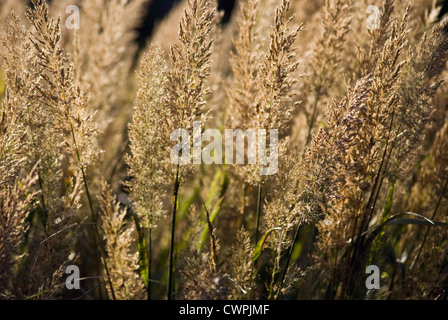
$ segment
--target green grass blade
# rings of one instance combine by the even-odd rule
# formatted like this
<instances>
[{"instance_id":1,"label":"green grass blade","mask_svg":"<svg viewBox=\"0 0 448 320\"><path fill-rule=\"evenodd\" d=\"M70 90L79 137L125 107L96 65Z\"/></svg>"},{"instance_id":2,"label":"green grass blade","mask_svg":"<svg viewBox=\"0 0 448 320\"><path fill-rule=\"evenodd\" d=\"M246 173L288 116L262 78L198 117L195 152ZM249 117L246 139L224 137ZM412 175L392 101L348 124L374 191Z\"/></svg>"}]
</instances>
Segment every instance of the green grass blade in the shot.
<instances>
[{"instance_id":1,"label":"green grass blade","mask_svg":"<svg viewBox=\"0 0 448 320\"><path fill-rule=\"evenodd\" d=\"M210 225L206 224L202 233L200 239L198 246L199 251L204 245L207 239L209 230L209 226ZM224 199L224 197L222 197L218 202L215 207L214 210L210 216L210 223L213 223L219 212L220 212L222 203Z\"/></svg>"},{"instance_id":2,"label":"green grass blade","mask_svg":"<svg viewBox=\"0 0 448 320\"><path fill-rule=\"evenodd\" d=\"M396 225L411 224L418 225L435 226L448 227L448 223L445 223L437 221L429 221L420 219L406 218L400 218L389 222L388 225Z\"/></svg>"},{"instance_id":3,"label":"green grass blade","mask_svg":"<svg viewBox=\"0 0 448 320\"><path fill-rule=\"evenodd\" d=\"M416 225L437 226L448 227L448 224L446 223L431 220L422 215L410 212L403 213L397 214L391 217L379 225L371 228L363 234L370 234L370 239L377 237L381 232L385 226L390 225L397 225L412 224ZM415 218L402 218L407 215L413 216Z\"/></svg>"},{"instance_id":4,"label":"green grass blade","mask_svg":"<svg viewBox=\"0 0 448 320\"><path fill-rule=\"evenodd\" d=\"M264 244L271 233L277 230L282 230L282 228L278 227L266 231L258 243L254 250L253 257L253 263L255 264L258 260L261 254Z\"/></svg>"},{"instance_id":5,"label":"green grass blade","mask_svg":"<svg viewBox=\"0 0 448 320\"><path fill-rule=\"evenodd\" d=\"M229 183L229 179L227 175L223 170L219 170L214 176L209 192L207 194L207 198L205 202L205 208L212 208L212 213L210 217L210 222L213 223L216 217L219 213L228 188ZM204 229L200 237L197 247L198 250L201 250L206 242L209 230L209 227L207 223L204 224ZM203 209L201 217L204 217L204 221L207 221L205 217L205 209Z\"/></svg>"}]
</instances>

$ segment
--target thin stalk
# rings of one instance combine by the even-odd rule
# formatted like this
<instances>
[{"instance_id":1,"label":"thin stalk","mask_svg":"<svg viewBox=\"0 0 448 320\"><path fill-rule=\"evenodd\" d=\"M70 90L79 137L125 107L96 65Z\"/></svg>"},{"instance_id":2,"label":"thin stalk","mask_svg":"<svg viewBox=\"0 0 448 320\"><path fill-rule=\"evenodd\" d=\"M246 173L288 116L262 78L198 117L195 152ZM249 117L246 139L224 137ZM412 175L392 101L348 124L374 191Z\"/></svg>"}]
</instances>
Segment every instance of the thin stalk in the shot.
<instances>
[{"instance_id":1,"label":"thin stalk","mask_svg":"<svg viewBox=\"0 0 448 320\"><path fill-rule=\"evenodd\" d=\"M242 202L243 200L241 215L242 213L242 222L243 226L247 229L247 221L245 211L246 213L246 202L247 188L245 182L243 185L243 197Z\"/></svg>"},{"instance_id":2,"label":"thin stalk","mask_svg":"<svg viewBox=\"0 0 448 320\"><path fill-rule=\"evenodd\" d=\"M179 172L180 166L178 163L177 168L175 182L174 187L173 198L174 198L172 218L171 235L170 253L169 260L169 274L168 285L167 300L171 300L172 298L172 291L173 273L174 265L173 261L175 233L176 214L177 208L178 197L179 185Z\"/></svg>"},{"instance_id":3,"label":"thin stalk","mask_svg":"<svg viewBox=\"0 0 448 320\"><path fill-rule=\"evenodd\" d=\"M356 236L356 232L358 225L358 216L355 217L355 218L352 235L351 240L351 242L348 248L347 259L347 263L345 263L344 271L343 276L344 279L348 279L349 268L354 252L354 240Z\"/></svg>"},{"instance_id":4,"label":"thin stalk","mask_svg":"<svg viewBox=\"0 0 448 320\"><path fill-rule=\"evenodd\" d=\"M330 295L331 293L330 299L334 299L335 296L337 291L336 284L337 272L337 268L339 249L339 245L337 245L335 254L334 261L333 273L331 283L331 290Z\"/></svg>"},{"instance_id":5,"label":"thin stalk","mask_svg":"<svg viewBox=\"0 0 448 320\"><path fill-rule=\"evenodd\" d=\"M111 183L114 176L120 164L120 160L122 159L125 154L128 147L130 143L129 139L126 139L126 143L124 143L119 151L118 151L113 164L111 167L112 167L111 171L109 175L109 183Z\"/></svg>"},{"instance_id":6,"label":"thin stalk","mask_svg":"<svg viewBox=\"0 0 448 320\"><path fill-rule=\"evenodd\" d=\"M151 265L152 245L152 229L150 226L148 229L148 243L147 247L148 265L148 276L147 295L147 300L150 300L151 298Z\"/></svg>"},{"instance_id":7,"label":"thin stalk","mask_svg":"<svg viewBox=\"0 0 448 320\"><path fill-rule=\"evenodd\" d=\"M395 112L395 109L393 109L390 126L389 125L388 135L381 162L375 180L366 208L370 212L366 220L365 214L361 225L360 234L359 233L360 241L360 245L358 246L358 250L362 245L364 238L362 235L366 230L371 220L377 199L381 188L382 182L383 170L387 165L390 158L390 155L394 147L392 144L388 159L387 157L387 152L389 148L391 133L393 128Z\"/></svg>"},{"instance_id":8,"label":"thin stalk","mask_svg":"<svg viewBox=\"0 0 448 320\"><path fill-rule=\"evenodd\" d=\"M317 114L318 97L316 97L314 103L312 116L309 125L307 136L305 144L304 154L305 156L306 146L308 146L311 140L312 135L312 131L314 126Z\"/></svg>"},{"instance_id":9,"label":"thin stalk","mask_svg":"<svg viewBox=\"0 0 448 320\"><path fill-rule=\"evenodd\" d=\"M37 166L38 179L39 187L41 191L40 194L40 198L42 203L43 219L42 223L43 225L44 230L46 231L46 225L48 217L48 212L45 201L43 185L43 180L41 176L41 169L40 162ZM35 142L34 137L32 137L33 145L35 145ZM38 160L39 159L36 159L36 163Z\"/></svg>"},{"instance_id":10,"label":"thin stalk","mask_svg":"<svg viewBox=\"0 0 448 320\"><path fill-rule=\"evenodd\" d=\"M218 272L217 271L218 260L217 257L217 252L216 241L214 233L214 229L212 224L210 220L210 216L209 212L206 207L205 203L203 203L204 208L206 213L207 223L210 233L209 231L210 245L211 257L210 261L211 267L214 273Z\"/></svg>"},{"instance_id":11,"label":"thin stalk","mask_svg":"<svg viewBox=\"0 0 448 320\"><path fill-rule=\"evenodd\" d=\"M257 213L256 221L255 240L255 246L258 242L259 232L260 219L261 213L262 192L262 186L263 185L259 184L258 192L258 196Z\"/></svg>"},{"instance_id":12,"label":"thin stalk","mask_svg":"<svg viewBox=\"0 0 448 320\"><path fill-rule=\"evenodd\" d=\"M105 269L109 284L110 287L113 300L116 300L115 293L113 287L109 270L106 260L106 257L105 250L101 241L101 237L98 229L98 225L95 213L94 212L91 198L88 186L87 184L86 175L83 167L81 167L84 183L85 188L88 199L89 205L91 209L92 216L94 224L94 228L96 237L96 241L99 245L101 254Z\"/></svg>"},{"instance_id":13,"label":"thin stalk","mask_svg":"<svg viewBox=\"0 0 448 320\"><path fill-rule=\"evenodd\" d=\"M277 252L275 262L272 271L271 277L271 281L269 291L268 299L271 300L275 298L275 300L277 300L280 293L280 288L275 294L274 291L275 276L280 268L281 248L283 241L284 234L284 230L282 230L281 233L279 240L278 246L276 252Z\"/></svg>"},{"instance_id":14,"label":"thin stalk","mask_svg":"<svg viewBox=\"0 0 448 320\"><path fill-rule=\"evenodd\" d=\"M384 178L384 174L381 179L379 187L378 186L376 194L370 213L369 218L367 222L367 226L369 225L373 216L373 214L382 186L385 176ZM393 141L390 148L389 153L386 160L385 161L384 168L384 172L388 170L391 157L393 151L395 147L395 141ZM389 132L388 138L387 142L386 149L387 150L389 144L390 136L390 130ZM395 168L397 172L398 170L398 163ZM397 131L398 132L399 132L401 127L400 125ZM394 115L393 113L393 117L394 119ZM389 129L392 130L392 128Z\"/></svg>"}]
</instances>

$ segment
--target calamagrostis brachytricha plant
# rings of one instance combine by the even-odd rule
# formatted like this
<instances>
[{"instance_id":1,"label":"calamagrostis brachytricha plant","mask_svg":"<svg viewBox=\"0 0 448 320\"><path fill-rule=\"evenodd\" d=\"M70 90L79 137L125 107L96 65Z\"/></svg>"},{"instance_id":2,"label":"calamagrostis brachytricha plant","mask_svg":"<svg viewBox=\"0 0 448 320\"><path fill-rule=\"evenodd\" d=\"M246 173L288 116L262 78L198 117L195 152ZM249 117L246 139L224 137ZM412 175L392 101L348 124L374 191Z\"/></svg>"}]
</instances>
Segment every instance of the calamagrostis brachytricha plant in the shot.
<instances>
[{"instance_id":1,"label":"calamagrostis brachytricha plant","mask_svg":"<svg viewBox=\"0 0 448 320\"><path fill-rule=\"evenodd\" d=\"M407 59L400 58L406 44L408 12L406 12L401 22L392 21L390 32L378 54L369 64L373 69L364 77L362 89L354 90L355 94L361 94L364 98L349 99L359 105L354 110L356 114L349 111L344 115L339 114L338 118L350 121L336 126L338 132L344 132L348 139L336 141L323 153L313 149L323 146L318 134L307 152L306 157L311 156L308 161L314 161L315 156L325 154L339 156L332 159L327 157L325 161L327 167L337 170L328 175L323 170L323 177L330 177L333 183L325 182L313 190L319 190L318 207L325 215L319 225L320 236L319 247L327 252L323 261L329 262L331 282L328 293L331 296L338 293L342 297L353 296L354 281L359 281L360 272L367 260L370 246L374 238L366 234L372 221L376 220L378 201L383 186L395 184L399 171L407 168L403 163L412 163L411 149L414 144L419 142L431 109L430 101L439 83L436 78L442 69L440 64L446 57L446 44L445 21L435 27L430 40L423 39L417 51L429 49L424 57L411 53ZM331 121L322 132L328 138L339 137L333 133L325 134L335 127L335 122ZM340 107L336 106L333 115L340 113ZM420 94L411 96L415 89ZM383 221L390 216L382 216ZM329 185L334 191L328 190ZM438 66L433 65L436 60Z\"/></svg>"},{"instance_id":2,"label":"calamagrostis brachytricha plant","mask_svg":"<svg viewBox=\"0 0 448 320\"><path fill-rule=\"evenodd\" d=\"M0 298L39 298L72 297L79 292L64 290L64 268L68 263L79 265L83 277L81 298L164 298L168 286L168 298L212 299L353 298L445 298L447 290L447 149L446 66L448 46L446 21L439 6L431 0L416 0L410 9L406 1L382 0L378 29L366 29L366 1L334 0L250 0L238 2L239 9L226 24L216 12L216 0L186 0L159 25L151 45L138 52L135 32L148 0L33 1L24 23L19 20L27 1L3 0L0 4L1 32L0 111ZM170 154L176 142L170 140L172 131L183 128L192 136L196 120L201 131L206 127L279 130L278 174L268 177L259 175L260 165L228 166L212 166L172 163ZM365 293L365 266L375 263L381 270L381 289ZM67 4L80 6L81 30L63 28ZM168 30L180 19L179 36ZM294 13L306 27L295 25ZM137 87L131 72L137 66Z\"/></svg>"},{"instance_id":3,"label":"calamagrostis brachytricha plant","mask_svg":"<svg viewBox=\"0 0 448 320\"><path fill-rule=\"evenodd\" d=\"M335 92L334 87L341 81L337 81L341 75L343 56L343 50L347 43L346 39L351 23L352 0L332 1L326 0L323 15L322 30L307 60L305 70L306 76L300 84L302 96L298 97L304 102L298 108L302 108L306 118L306 135L305 146L309 144L318 124L325 120L325 116L326 112L325 107L331 94Z\"/></svg>"},{"instance_id":4,"label":"calamagrostis brachytricha plant","mask_svg":"<svg viewBox=\"0 0 448 320\"><path fill-rule=\"evenodd\" d=\"M171 178L174 182L174 195L170 257L168 299L172 296L172 284L175 226L179 187L181 182L194 167L172 163L169 154L170 136L173 131L179 129L188 130L192 136L194 122L199 121L202 127L205 121L205 115L202 111L205 102L204 98L208 91L205 86L205 80L209 73L210 68L209 59L213 42L209 36L216 11L208 0L191 0L188 4L181 21L179 35L179 44L172 44L170 52L170 67L166 69L161 49L157 46L153 47L148 55L143 61L139 77L141 89L136 102L134 122L130 129L132 157L127 158L131 168L130 172L136 179L130 183L131 189L131 197L135 197L138 213L147 221L146 225L150 228L162 211L160 202L162 197L157 195L147 197L148 186L152 192L160 192Z\"/></svg>"},{"instance_id":5,"label":"calamagrostis brachytricha plant","mask_svg":"<svg viewBox=\"0 0 448 320\"><path fill-rule=\"evenodd\" d=\"M233 73L233 78L228 93L230 104L230 114L228 122L232 128L244 130L250 129L254 130L258 139L263 139L259 134L259 130L266 130L266 140L278 145L278 158L282 158L286 153L287 138L283 137L279 140L271 136L270 130L277 130L277 134L284 135L294 107L292 92L297 80L295 74L298 64L293 46L302 27L290 30L292 19L289 15L290 1L282 1L281 5L276 9L275 17L270 32L270 42L265 42L260 33L260 15L258 2L250 0L241 4L241 8L238 37L234 41L235 51L230 61ZM259 233L263 198L262 189L266 176L259 175L262 164L235 166L236 171L245 183L258 186L258 200L255 225L255 243L259 238ZM270 43L266 54L262 45ZM271 152L269 146L266 151ZM252 155L246 154L248 159Z\"/></svg>"},{"instance_id":6,"label":"calamagrostis brachytricha plant","mask_svg":"<svg viewBox=\"0 0 448 320\"><path fill-rule=\"evenodd\" d=\"M39 161L37 170L40 192L38 211L40 228L34 230L33 240L27 243L28 253L20 271L28 274L27 278L17 279L15 295L22 296L39 293L39 297L56 294L60 289L54 286L62 276L62 267L67 263L73 239L70 234L75 232L77 224L82 217L78 215L83 183L87 183L83 174L86 169L94 160L98 152L94 144L95 130L85 110L86 97L75 82L68 58L60 46L60 21L49 18L47 5L39 1L33 1L34 8L28 11L27 17L33 28L31 32L19 26L19 21L16 15L11 15L6 37L3 41L5 47L4 56L6 67L7 96L12 97L7 99L6 107L19 116L17 120L19 130L23 130L23 151L25 158L23 169L28 171ZM53 256L48 253L54 250L59 254Z\"/></svg>"},{"instance_id":7,"label":"calamagrostis brachytricha plant","mask_svg":"<svg viewBox=\"0 0 448 320\"><path fill-rule=\"evenodd\" d=\"M118 300L142 299L145 295L144 285L139 275L139 252L134 249L136 238L136 230L132 223L126 220L127 209L120 208L119 202L112 196L110 189L107 183L103 183L103 193L99 200L101 223L107 256L106 260L108 265L112 284L115 291L114 294ZM112 293L108 287L111 297Z\"/></svg>"}]
</instances>

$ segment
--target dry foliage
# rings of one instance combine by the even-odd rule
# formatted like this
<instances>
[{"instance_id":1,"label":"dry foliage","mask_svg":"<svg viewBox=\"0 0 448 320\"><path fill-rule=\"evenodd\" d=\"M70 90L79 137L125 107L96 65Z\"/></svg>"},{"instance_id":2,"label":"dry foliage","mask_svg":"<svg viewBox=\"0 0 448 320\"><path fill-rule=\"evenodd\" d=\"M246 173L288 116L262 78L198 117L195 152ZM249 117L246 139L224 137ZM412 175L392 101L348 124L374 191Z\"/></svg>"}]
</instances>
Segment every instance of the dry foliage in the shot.
<instances>
[{"instance_id":1,"label":"dry foliage","mask_svg":"<svg viewBox=\"0 0 448 320\"><path fill-rule=\"evenodd\" d=\"M447 95L448 23L438 1L419 0L410 5L406 1L382 0L378 29L366 29L366 1L338 0L240 0L228 23L222 23L216 0L184 0L158 25L147 46L139 51L135 38L149 0L77 0L82 20L79 31L65 27L67 1L33 0L29 7L25 1L0 1L0 13L0 299L174 299L448 299L448 102ZM191 136L209 129L279 130L278 172L271 176L260 175L260 165L195 164L194 155L182 155L188 164L171 162L172 133L181 128ZM78 265L82 273L81 292L65 288L66 266ZM367 292L365 283L367 265L381 268L381 289Z\"/></svg>"}]
</instances>

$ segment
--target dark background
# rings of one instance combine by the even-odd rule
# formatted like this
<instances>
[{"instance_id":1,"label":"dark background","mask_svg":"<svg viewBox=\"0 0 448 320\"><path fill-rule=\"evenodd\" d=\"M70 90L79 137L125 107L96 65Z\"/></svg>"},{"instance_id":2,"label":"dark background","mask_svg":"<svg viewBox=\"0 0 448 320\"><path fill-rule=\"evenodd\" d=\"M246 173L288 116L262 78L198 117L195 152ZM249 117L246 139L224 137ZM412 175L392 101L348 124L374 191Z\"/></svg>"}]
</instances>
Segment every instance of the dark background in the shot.
<instances>
[{"instance_id":1,"label":"dark background","mask_svg":"<svg viewBox=\"0 0 448 320\"><path fill-rule=\"evenodd\" d=\"M148 5L147 14L142 27L139 30L139 34L138 41L141 46L143 46L145 42L152 32L156 23L164 18L168 14L171 9L176 3L180 2L180 0L152 0L152 2ZM222 23L228 22L230 18L234 8L236 0L219 0L219 4L218 9L225 12ZM179 26L173 26L173 28L177 28Z\"/></svg>"}]
</instances>

